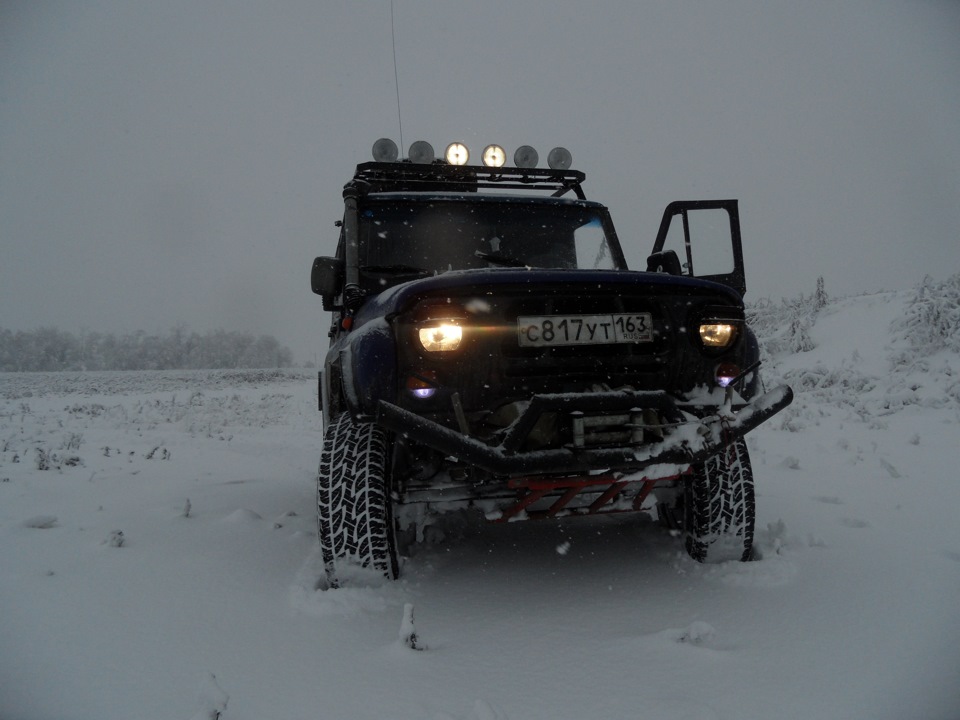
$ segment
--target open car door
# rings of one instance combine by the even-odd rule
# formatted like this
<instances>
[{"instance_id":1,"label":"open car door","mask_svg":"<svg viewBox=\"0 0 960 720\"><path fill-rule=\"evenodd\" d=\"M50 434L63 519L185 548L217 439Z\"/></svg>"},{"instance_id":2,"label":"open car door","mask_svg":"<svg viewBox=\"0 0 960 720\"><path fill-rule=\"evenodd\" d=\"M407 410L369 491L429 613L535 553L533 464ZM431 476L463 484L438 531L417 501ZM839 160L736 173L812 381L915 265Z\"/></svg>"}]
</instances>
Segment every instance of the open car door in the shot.
<instances>
[{"instance_id":1,"label":"open car door","mask_svg":"<svg viewBox=\"0 0 960 720\"><path fill-rule=\"evenodd\" d=\"M648 270L661 270L721 283L735 289L741 296L746 292L739 217L737 200L701 200L697 201L676 201L669 204L665 210L651 256L648 260Z\"/></svg>"}]
</instances>

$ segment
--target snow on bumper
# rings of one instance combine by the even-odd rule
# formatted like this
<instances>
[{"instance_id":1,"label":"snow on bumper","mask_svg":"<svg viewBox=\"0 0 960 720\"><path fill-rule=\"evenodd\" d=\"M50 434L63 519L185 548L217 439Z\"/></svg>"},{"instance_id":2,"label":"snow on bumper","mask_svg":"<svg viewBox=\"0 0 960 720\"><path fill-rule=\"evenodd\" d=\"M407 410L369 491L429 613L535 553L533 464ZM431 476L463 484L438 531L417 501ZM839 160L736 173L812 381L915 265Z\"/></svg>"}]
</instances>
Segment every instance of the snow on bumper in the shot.
<instances>
[{"instance_id":1,"label":"snow on bumper","mask_svg":"<svg viewBox=\"0 0 960 720\"><path fill-rule=\"evenodd\" d=\"M694 412L702 413L702 409L677 403L664 392L615 392L537 395L507 429L499 445L491 445L382 400L378 404L377 422L395 433L410 437L445 454L500 475L518 475L616 470L634 472L660 465L692 465L703 461L770 418L792 402L794 392L786 385L776 388L735 410L699 417ZM657 410L669 422L663 426L663 439L655 442L617 447L567 447L521 451L524 442L544 412L606 412L641 411L645 409Z\"/></svg>"}]
</instances>

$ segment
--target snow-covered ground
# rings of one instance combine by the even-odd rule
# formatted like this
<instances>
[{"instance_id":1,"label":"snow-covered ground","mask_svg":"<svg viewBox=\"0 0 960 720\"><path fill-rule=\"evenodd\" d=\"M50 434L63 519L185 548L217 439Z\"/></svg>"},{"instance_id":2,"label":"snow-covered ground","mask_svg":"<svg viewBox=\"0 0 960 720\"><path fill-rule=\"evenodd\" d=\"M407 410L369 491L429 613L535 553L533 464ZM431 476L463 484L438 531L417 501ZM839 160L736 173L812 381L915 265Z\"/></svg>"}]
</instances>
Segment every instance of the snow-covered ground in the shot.
<instances>
[{"instance_id":1,"label":"snow-covered ground","mask_svg":"<svg viewBox=\"0 0 960 720\"><path fill-rule=\"evenodd\" d=\"M311 373L138 373L0 376L0 716L3 720L221 717L225 720L291 718L451 720L625 718L684 720L775 718L954 719L960 717L960 484L956 461L960 436L960 358L949 314L930 318L915 289L814 303L760 307L755 320L767 347L766 381L789 381L798 393L793 406L748 437L757 481L759 561L701 567L684 556L677 540L643 517L497 525L474 523L416 549L399 582L324 591L314 530L314 478L322 433ZM413 606L420 653L398 642L407 605ZM948 323L939 343L917 329Z\"/></svg>"}]
</instances>

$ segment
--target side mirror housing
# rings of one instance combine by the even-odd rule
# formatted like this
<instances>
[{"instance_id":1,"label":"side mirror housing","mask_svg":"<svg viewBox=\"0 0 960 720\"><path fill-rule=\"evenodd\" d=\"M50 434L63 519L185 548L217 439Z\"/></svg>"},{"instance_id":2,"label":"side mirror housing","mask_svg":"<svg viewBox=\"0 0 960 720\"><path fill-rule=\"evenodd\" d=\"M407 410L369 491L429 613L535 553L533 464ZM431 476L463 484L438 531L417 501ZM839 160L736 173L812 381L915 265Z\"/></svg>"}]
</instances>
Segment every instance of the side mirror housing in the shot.
<instances>
[{"instance_id":1,"label":"side mirror housing","mask_svg":"<svg viewBox=\"0 0 960 720\"><path fill-rule=\"evenodd\" d=\"M334 298L341 293L344 280L344 260L333 257L318 257L314 260L311 272L311 290L322 297L324 310L335 310Z\"/></svg>"},{"instance_id":2,"label":"side mirror housing","mask_svg":"<svg viewBox=\"0 0 960 720\"><path fill-rule=\"evenodd\" d=\"M647 272L660 272L672 275L682 275L682 267L679 259L675 251L670 250L653 253L647 259Z\"/></svg>"}]
</instances>

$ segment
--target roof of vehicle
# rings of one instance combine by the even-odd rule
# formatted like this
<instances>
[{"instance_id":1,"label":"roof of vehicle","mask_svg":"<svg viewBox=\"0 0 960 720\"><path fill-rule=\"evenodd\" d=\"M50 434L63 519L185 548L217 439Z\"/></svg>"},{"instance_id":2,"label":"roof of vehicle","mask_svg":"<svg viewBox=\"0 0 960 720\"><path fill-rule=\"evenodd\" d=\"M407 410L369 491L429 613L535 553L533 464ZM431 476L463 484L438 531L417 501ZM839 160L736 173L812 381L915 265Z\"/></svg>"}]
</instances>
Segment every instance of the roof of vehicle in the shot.
<instances>
[{"instance_id":1,"label":"roof of vehicle","mask_svg":"<svg viewBox=\"0 0 960 720\"><path fill-rule=\"evenodd\" d=\"M590 200L584 200L577 198L536 195L529 195L498 193L466 193L462 192L414 191L388 191L369 193L366 199L376 201L455 202L525 204L560 205L601 209L605 207L602 203Z\"/></svg>"},{"instance_id":2,"label":"roof of vehicle","mask_svg":"<svg viewBox=\"0 0 960 720\"><path fill-rule=\"evenodd\" d=\"M347 186L357 188L361 193L404 192L443 192L474 193L482 189L546 191L558 197L572 191L579 199L585 199L581 186L586 177L581 171L507 167L457 166L439 162L424 164L405 162L367 162L357 166L353 179Z\"/></svg>"}]
</instances>

